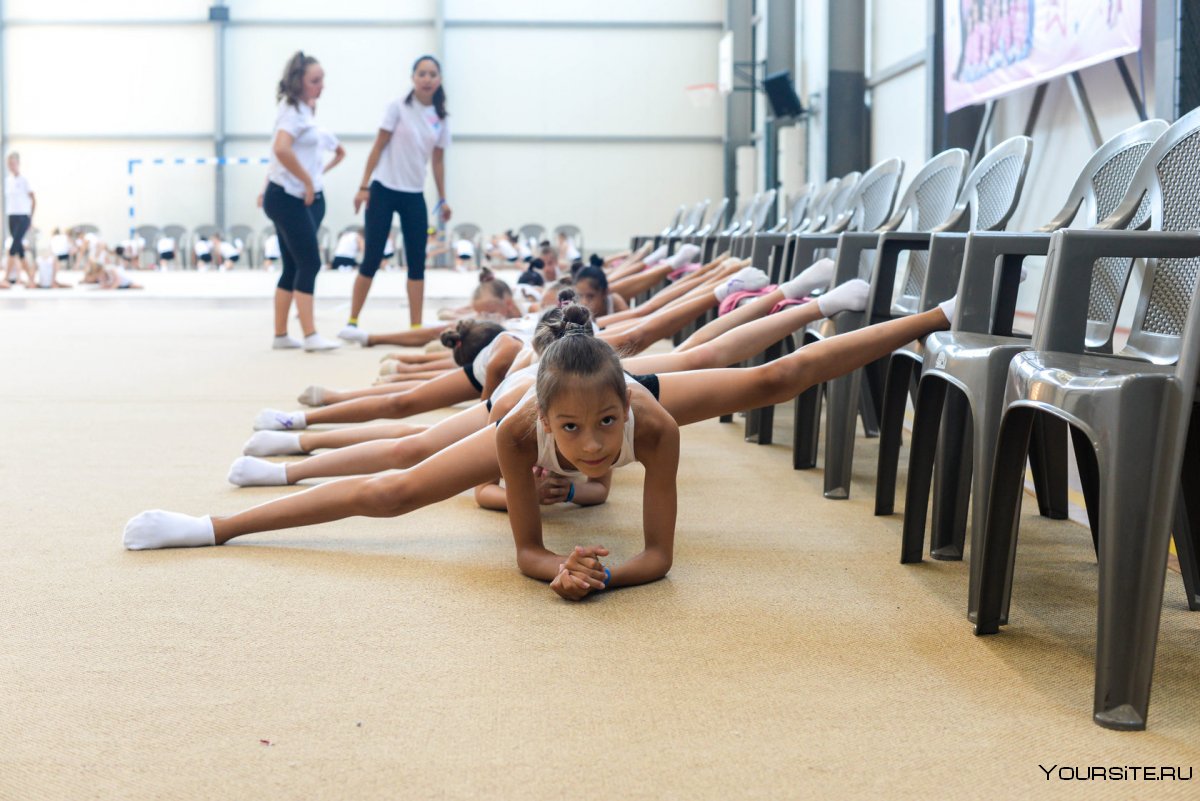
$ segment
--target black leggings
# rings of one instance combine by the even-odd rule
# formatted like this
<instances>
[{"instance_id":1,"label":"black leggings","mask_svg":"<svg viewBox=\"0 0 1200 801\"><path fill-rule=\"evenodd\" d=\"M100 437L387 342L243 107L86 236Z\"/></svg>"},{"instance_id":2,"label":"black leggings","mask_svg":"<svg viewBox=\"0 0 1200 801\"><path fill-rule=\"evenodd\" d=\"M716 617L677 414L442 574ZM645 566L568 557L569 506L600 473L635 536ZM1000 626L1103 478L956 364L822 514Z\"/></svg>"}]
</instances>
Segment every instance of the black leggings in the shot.
<instances>
[{"instance_id":1,"label":"black leggings","mask_svg":"<svg viewBox=\"0 0 1200 801\"><path fill-rule=\"evenodd\" d=\"M264 194L263 209L270 220L274 223L278 237L283 267L281 276L277 285L280 290L314 294L315 281L321 265L321 260L317 235L325 213L324 193L316 192L312 206L305 206L303 200L290 195L278 184L270 181Z\"/></svg>"},{"instance_id":2,"label":"black leggings","mask_svg":"<svg viewBox=\"0 0 1200 801\"><path fill-rule=\"evenodd\" d=\"M9 255L25 258L25 251L23 241L24 236L29 230L31 219L30 215L8 215L8 221L9 227L12 238L12 243L8 251Z\"/></svg>"},{"instance_id":3,"label":"black leggings","mask_svg":"<svg viewBox=\"0 0 1200 801\"><path fill-rule=\"evenodd\" d=\"M369 186L369 197L364 220L364 256L358 272L366 278L373 278L380 265L394 214L399 214L408 276L409 280L423 280L425 268L428 216L424 194L419 192L404 192L388 189L376 180Z\"/></svg>"}]
</instances>

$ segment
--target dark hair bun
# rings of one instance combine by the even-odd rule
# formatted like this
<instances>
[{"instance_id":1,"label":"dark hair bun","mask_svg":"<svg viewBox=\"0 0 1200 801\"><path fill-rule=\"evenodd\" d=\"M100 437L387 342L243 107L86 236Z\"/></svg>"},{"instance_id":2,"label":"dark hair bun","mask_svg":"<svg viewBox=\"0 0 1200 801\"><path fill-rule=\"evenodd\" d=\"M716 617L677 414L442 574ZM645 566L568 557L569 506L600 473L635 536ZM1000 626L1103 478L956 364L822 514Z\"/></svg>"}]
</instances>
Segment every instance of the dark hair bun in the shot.
<instances>
[{"instance_id":1,"label":"dark hair bun","mask_svg":"<svg viewBox=\"0 0 1200 801\"><path fill-rule=\"evenodd\" d=\"M589 335L592 331L591 324L591 314L589 309L581 304L573 303L563 308L563 318L566 325L566 334L572 333L574 329L584 329Z\"/></svg>"},{"instance_id":2,"label":"dark hair bun","mask_svg":"<svg viewBox=\"0 0 1200 801\"><path fill-rule=\"evenodd\" d=\"M489 268L485 266L480 268L479 277L479 283L484 283L495 280L495 273Z\"/></svg>"},{"instance_id":3,"label":"dark hair bun","mask_svg":"<svg viewBox=\"0 0 1200 801\"><path fill-rule=\"evenodd\" d=\"M462 336L460 332L456 330L446 330L441 333L440 338L442 344L449 348L453 349L459 347L462 343Z\"/></svg>"},{"instance_id":4,"label":"dark hair bun","mask_svg":"<svg viewBox=\"0 0 1200 801\"><path fill-rule=\"evenodd\" d=\"M575 303L576 299L576 292L572 289L563 289L558 292L557 301L559 306L562 307Z\"/></svg>"},{"instance_id":5,"label":"dark hair bun","mask_svg":"<svg viewBox=\"0 0 1200 801\"><path fill-rule=\"evenodd\" d=\"M604 261L602 257L595 253L594 253L589 256L589 265L597 267L603 267Z\"/></svg>"}]
</instances>

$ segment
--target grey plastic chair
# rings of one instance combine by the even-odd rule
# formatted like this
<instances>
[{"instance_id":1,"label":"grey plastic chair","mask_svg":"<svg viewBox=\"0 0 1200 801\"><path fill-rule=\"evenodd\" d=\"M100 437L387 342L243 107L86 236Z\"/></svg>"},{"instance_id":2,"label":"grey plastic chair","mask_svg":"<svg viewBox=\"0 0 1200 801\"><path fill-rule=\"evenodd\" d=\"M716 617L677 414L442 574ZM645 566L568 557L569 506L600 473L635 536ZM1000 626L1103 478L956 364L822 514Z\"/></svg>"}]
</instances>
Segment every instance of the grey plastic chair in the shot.
<instances>
[{"instance_id":1,"label":"grey plastic chair","mask_svg":"<svg viewBox=\"0 0 1200 801\"><path fill-rule=\"evenodd\" d=\"M987 512L992 466L1009 362L1018 353L1030 347L1030 339L1012 335L1021 262L1026 257L1046 254L1052 233L1076 221L1103 229L1112 225L1110 217L1128 191L1135 172L1156 139L1168 128L1165 121L1153 120L1136 125L1103 144L1082 169L1064 205L1051 221L1031 233L973 233L968 237L959 289L959 314L953 331L932 333L924 342L924 367L917 396L906 496L901 563L921 561L927 508L940 426L947 432L936 497L932 556L941 559L962 559L968 494L971 502L972 573L977 576L979 545ZM879 477L877 483L876 514L891 513L903 416L910 376L923 365L912 351L896 352L889 366L881 428ZM1092 281L1088 326L1088 348L1094 351L1110 351L1120 301L1133 261L1129 259L1106 260ZM1142 209L1124 227L1143 226L1150 210L1145 202ZM969 615L975 615L977 598L968 600ZM945 403L950 396L961 410ZM1048 503L1038 502L1044 515ZM943 409L952 412L943 421ZM1032 458L1037 475L1039 461Z\"/></svg>"},{"instance_id":2,"label":"grey plastic chair","mask_svg":"<svg viewBox=\"0 0 1200 801\"><path fill-rule=\"evenodd\" d=\"M1105 221L1107 230L1063 230L1053 234L1033 335L1033 350L1019 353L1010 364L980 563L977 635L997 632L1011 587L1025 461L1034 416L1047 413L1071 424L1077 444L1091 445L1099 523L1098 615L1093 720L1103 727L1124 730L1145 729L1174 509L1181 506L1191 518L1176 521L1181 561L1195 558L1200 516L1194 504L1200 490L1196 466L1200 412L1193 406L1200 369L1200 299L1196 295L1200 259L1200 207L1195 198L1200 179L1200 112L1197 108L1172 125L1148 152L1119 208ZM1088 352L1088 316L1092 298L1078 288L1094 282L1097 260L1145 258L1145 271L1131 333L1123 349L1111 355ZM1151 231L1121 231L1149 200ZM1188 474L1181 473L1188 452Z\"/></svg>"},{"instance_id":3,"label":"grey plastic chair","mask_svg":"<svg viewBox=\"0 0 1200 801\"><path fill-rule=\"evenodd\" d=\"M229 227L230 241L241 240L243 244L241 262L245 268L255 268L259 263L255 249L255 240L254 231L251 226L243 224L236 224Z\"/></svg>"},{"instance_id":4,"label":"grey plastic chair","mask_svg":"<svg viewBox=\"0 0 1200 801\"><path fill-rule=\"evenodd\" d=\"M161 234L160 230L157 226L149 225L142 225L135 228L134 235L142 238L145 243L138 256L139 265L144 268L151 267L157 260L156 243Z\"/></svg>"},{"instance_id":5,"label":"grey plastic chair","mask_svg":"<svg viewBox=\"0 0 1200 801\"><path fill-rule=\"evenodd\" d=\"M547 232L545 226L538 224L524 224L518 230L519 238L524 241L534 237L539 243L545 240Z\"/></svg>"},{"instance_id":6,"label":"grey plastic chair","mask_svg":"<svg viewBox=\"0 0 1200 801\"><path fill-rule=\"evenodd\" d=\"M1002 230L1012 215L1019 200L1031 154L1032 140L1020 135L1001 143L981 159L964 183L955 206L948 219L926 234L890 232L882 237L870 279L871 286L865 312L841 312L821 327L839 334L885 320L916 313L952 296L957 286L966 230ZM848 499L851 482L856 416L864 375L868 376L869 403L863 405L878 415L877 401L882 398L882 370L885 362L881 361L832 380L828 385L824 485L824 496L831 499ZM900 296L893 302L897 257L899 248L911 251ZM815 435L816 421L811 426L796 434L807 436ZM841 274L836 275L835 286L847 279ZM885 247L884 240L890 240L891 248Z\"/></svg>"},{"instance_id":7,"label":"grey plastic chair","mask_svg":"<svg viewBox=\"0 0 1200 801\"><path fill-rule=\"evenodd\" d=\"M258 255L258 265L266 267L266 260L265 246L268 239L276 234L276 230L274 224L269 224L261 229L256 238L255 249Z\"/></svg>"},{"instance_id":8,"label":"grey plastic chair","mask_svg":"<svg viewBox=\"0 0 1200 801\"><path fill-rule=\"evenodd\" d=\"M571 224L563 224L555 227L552 233L556 239L560 234L565 235L574 242L575 246L582 254L584 251L584 240L582 230L578 226ZM708 202L704 200L705 210L707 210Z\"/></svg>"},{"instance_id":9,"label":"grey plastic chair","mask_svg":"<svg viewBox=\"0 0 1200 801\"><path fill-rule=\"evenodd\" d=\"M756 237L752 263L767 272L772 282L779 283L788 267L794 272L807 267L820 255L838 246L841 234L848 230L878 230L891 216L903 173L904 163L898 159L889 159L874 166L864 175L854 173L842 179L840 185L852 184L853 189L845 200L837 199L847 210L832 219L827 229L817 234L801 233L787 235L767 234ZM774 405L749 411L747 416L745 434L747 440L765 444L772 443ZM767 361L780 357L788 345L786 340L768 347L763 357Z\"/></svg>"},{"instance_id":10,"label":"grey plastic chair","mask_svg":"<svg viewBox=\"0 0 1200 801\"><path fill-rule=\"evenodd\" d=\"M837 236L834 285L858 277L869 279L876 258L882 258L885 263L894 263L914 233L918 241L930 231L950 218L967 170L969 155L965 150L951 149L934 157L924 165L909 184L892 215L873 229L862 232L843 232ZM793 448L793 467L801 470L815 466L817 439L822 388L818 387L802 393L796 400ZM837 332L835 322L826 321L807 327L802 337L804 343L816 341ZM791 274L797 274L811 264L814 252L796 254ZM864 417L870 426L874 425L874 411L863 406ZM909 260L921 257L910 252Z\"/></svg>"}]
</instances>

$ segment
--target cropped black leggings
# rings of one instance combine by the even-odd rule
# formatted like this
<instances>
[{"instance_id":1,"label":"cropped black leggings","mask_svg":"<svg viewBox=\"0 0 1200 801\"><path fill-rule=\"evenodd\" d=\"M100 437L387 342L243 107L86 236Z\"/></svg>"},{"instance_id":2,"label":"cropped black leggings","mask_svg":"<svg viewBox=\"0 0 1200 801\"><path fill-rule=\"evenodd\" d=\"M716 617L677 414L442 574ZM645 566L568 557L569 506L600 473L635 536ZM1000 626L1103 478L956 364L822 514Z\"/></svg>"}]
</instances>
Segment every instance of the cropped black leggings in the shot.
<instances>
[{"instance_id":1,"label":"cropped black leggings","mask_svg":"<svg viewBox=\"0 0 1200 801\"><path fill-rule=\"evenodd\" d=\"M364 256L358 272L366 278L373 278L380 265L394 214L399 214L407 271L409 280L423 280L425 269L428 215L424 194L419 192L404 192L388 189L376 180L370 184L368 202L364 218Z\"/></svg>"},{"instance_id":2,"label":"cropped black leggings","mask_svg":"<svg viewBox=\"0 0 1200 801\"><path fill-rule=\"evenodd\" d=\"M25 254L23 239L30 228L31 215L8 215L8 221L12 243L8 251L9 255L24 258Z\"/></svg>"},{"instance_id":3,"label":"cropped black leggings","mask_svg":"<svg viewBox=\"0 0 1200 801\"><path fill-rule=\"evenodd\" d=\"M290 195L278 184L270 181L264 194L263 208L267 216L275 225L280 247L283 270L277 286L280 290L302 292L310 295L314 293L316 277L321 267L321 260L318 239L318 231L325 213L325 203L322 192L316 193L312 206L305 206L303 200Z\"/></svg>"}]
</instances>

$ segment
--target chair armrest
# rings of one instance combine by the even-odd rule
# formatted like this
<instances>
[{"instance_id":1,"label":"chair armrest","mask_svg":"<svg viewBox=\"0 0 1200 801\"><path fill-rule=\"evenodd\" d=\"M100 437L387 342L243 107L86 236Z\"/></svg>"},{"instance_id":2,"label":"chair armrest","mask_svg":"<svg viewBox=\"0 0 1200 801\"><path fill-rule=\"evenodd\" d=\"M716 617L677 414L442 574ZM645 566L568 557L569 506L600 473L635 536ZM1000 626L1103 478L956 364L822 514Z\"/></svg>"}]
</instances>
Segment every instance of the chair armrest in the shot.
<instances>
[{"instance_id":1,"label":"chair armrest","mask_svg":"<svg viewBox=\"0 0 1200 801\"><path fill-rule=\"evenodd\" d=\"M878 235L875 260L870 281L871 287L868 299L868 325L874 315L889 316L899 253L908 250L929 250L932 232L907 232L889 231ZM835 278L835 285L857 277L857 261L845 266L846 273L844 279L841 271Z\"/></svg>"},{"instance_id":2,"label":"chair armrest","mask_svg":"<svg viewBox=\"0 0 1200 801\"><path fill-rule=\"evenodd\" d=\"M753 236L753 246L751 258L751 266L769 273L773 250L785 244L787 240L787 235L783 233L760 233Z\"/></svg>"},{"instance_id":3,"label":"chair armrest","mask_svg":"<svg viewBox=\"0 0 1200 801\"><path fill-rule=\"evenodd\" d=\"M938 233L932 238L928 265L918 308L924 311L953 296L957 290L968 234L955 232L956 233Z\"/></svg>"},{"instance_id":4,"label":"chair armrest","mask_svg":"<svg viewBox=\"0 0 1200 801\"><path fill-rule=\"evenodd\" d=\"M839 235L828 233L813 233L794 236L791 272L793 277L813 263L816 251L823 249L836 248L839 244Z\"/></svg>"},{"instance_id":5,"label":"chair armrest","mask_svg":"<svg viewBox=\"0 0 1200 801\"><path fill-rule=\"evenodd\" d=\"M1083 353L1090 293L1079 288L1090 287L1095 261L1105 257L1134 258L1200 258L1200 232L1177 232L1074 229L1064 229L1053 234L1042 296L1038 309L1032 346L1038 350Z\"/></svg>"},{"instance_id":6,"label":"chair armrest","mask_svg":"<svg viewBox=\"0 0 1200 801\"><path fill-rule=\"evenodd\" d=\"M1049 248L1052 233L972 232L967 237L961 277L958 287L958 326L955 330L1011 336L1021 265L1025 257L1045 255ZM997 271L997 259L1001 264Z\"/></svg>"}]
</instances>

